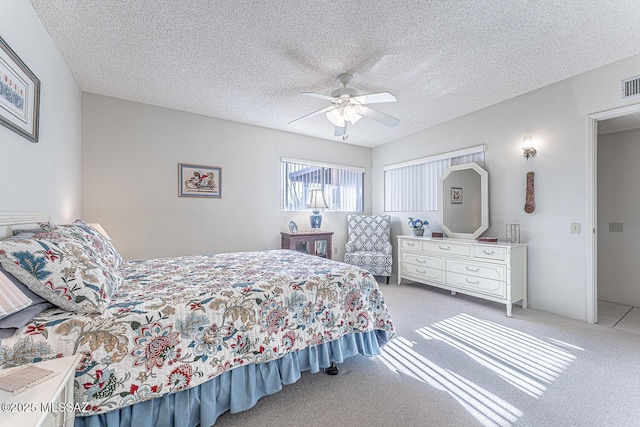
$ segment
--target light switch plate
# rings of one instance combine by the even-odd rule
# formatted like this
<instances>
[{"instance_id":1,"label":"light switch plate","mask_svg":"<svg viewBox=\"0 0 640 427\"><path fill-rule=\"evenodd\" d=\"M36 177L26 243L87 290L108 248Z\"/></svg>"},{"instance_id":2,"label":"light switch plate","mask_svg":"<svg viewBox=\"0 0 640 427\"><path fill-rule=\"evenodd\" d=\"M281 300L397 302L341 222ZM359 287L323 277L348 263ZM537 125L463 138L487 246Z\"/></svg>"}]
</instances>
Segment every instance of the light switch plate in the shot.
<instances>
[{"instance_id":1,"label":"light switch plate","mask_svg":"<svg viewBox=\"0 0 640 427\"><path fill-rule=\"evenodd\" d=\"M580 223L571 223L571 233L574 234L580 234Z\"/></svg>"}]
</instances>

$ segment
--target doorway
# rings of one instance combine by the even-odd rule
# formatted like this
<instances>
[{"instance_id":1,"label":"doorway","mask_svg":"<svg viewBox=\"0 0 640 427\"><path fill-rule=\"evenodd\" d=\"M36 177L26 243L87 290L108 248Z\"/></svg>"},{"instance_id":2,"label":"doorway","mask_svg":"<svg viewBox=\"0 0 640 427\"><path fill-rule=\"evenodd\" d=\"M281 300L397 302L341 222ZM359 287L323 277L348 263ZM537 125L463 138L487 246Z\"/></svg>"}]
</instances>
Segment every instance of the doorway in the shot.
<instances>
[{"instance_id":1,"label":"doorway","mask_svg":"<svg viewBox=\"0 0 640 427\"><path fill-rule=\"evenodd\" d=\"M596 324L598 320L598 238L599 231L598 222L598 133L599 127L606 127L611 132L632 129L634 121L640 120L640 103L629 106L592 114L587 117L587 229L592 231L590 236L587 240L587 258L588 262L587 275L587 322Z\"/></svg>"}]
</instances>

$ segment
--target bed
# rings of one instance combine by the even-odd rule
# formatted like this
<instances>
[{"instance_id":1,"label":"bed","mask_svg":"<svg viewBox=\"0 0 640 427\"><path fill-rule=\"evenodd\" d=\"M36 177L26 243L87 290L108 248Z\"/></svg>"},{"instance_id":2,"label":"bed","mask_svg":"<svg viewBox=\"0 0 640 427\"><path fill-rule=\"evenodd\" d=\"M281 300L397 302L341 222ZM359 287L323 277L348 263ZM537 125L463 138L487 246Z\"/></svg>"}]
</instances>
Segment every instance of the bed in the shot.
<instances>
[{"instance_id":1,"label":"bed","mask_svg":"<svg viewBox=\"0 0 640 427\"><path fill-rule=\"evenodd\" d=\"M377 281L367 271L342 263L287 250L214 254L124 262L111 245L86 223L80 221L68 226L43 225L43 230L0 242L0 262L7 272L57 305L38 314L11 337L2 339L0 350L0 366L4 368L79 353L85 356L76 370L75 402L87 403L88 411L76 414L76 426L160 426L212 426L219 415L226 411L237 412L252 408L260 397L277 392L285 385L295 382L303 371L316 372L356 355L374 356L395 331Z\"/></svg>"}]
</instances>

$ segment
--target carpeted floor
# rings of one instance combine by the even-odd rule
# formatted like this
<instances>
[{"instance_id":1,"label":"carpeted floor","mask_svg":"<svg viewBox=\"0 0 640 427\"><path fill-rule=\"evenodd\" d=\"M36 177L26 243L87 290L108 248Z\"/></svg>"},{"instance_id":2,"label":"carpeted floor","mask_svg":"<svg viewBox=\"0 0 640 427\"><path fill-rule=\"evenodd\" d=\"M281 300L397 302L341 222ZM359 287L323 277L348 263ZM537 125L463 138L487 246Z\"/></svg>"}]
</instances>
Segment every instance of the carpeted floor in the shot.
<instances>
[{"instance_id":1,"label":"carpeted floor","mask_svg":"<svg viewBox=\"0 0 640 427\"><path fill-rule=\"evenodd\" d=\"M513 318L507 318L503 305L460 295L452 296L443 290L403 281L403 286L381 285L398 334L383 350L383 355L373 358L355 357L341 364L339 376L305 373L297 383L287 386L280 393L262 398L253 409L237 414L224 414L217 420L216 426L498 426L640 426L640 336L602 326L589 324L530 309L514 307Z\"/></svg>"}]
</instances>

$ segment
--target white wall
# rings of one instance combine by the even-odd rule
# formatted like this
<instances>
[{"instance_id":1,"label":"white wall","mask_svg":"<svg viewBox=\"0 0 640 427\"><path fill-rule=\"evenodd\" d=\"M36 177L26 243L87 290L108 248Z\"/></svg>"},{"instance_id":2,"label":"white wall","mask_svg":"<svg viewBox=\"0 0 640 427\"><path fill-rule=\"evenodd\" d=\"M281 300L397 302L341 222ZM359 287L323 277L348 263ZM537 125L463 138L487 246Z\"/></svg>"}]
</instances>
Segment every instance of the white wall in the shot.
<instances>
[{"instance_id":1,"label":"white wall","mask_svg":"<svg viewBox=\"0 0 640 427\"><path fill-rule=\"evenodd\" d=\"M640 157L640 129L598 136L598 143L598 271L598 298L607 301L636 306L640 306L640 264L637 259L640 248L640 192L637 187L640 182L640 169L637 164ZM623 232L609 232L609 222L623 222Z\"/></svg>"},{"instance_id":2,"label":"white wall","mask_svg":"<svg viewBox=\"0 0 640 427\"><path fill-rule=\"evenodd\" d=\"M529 300L531 307L587 321L586 301L587 241L592 236L587 231L587 189L586 134L588 114L636 103L638 99L620 100L620 80L639 74L640 68L640 55L532 92L373 149L373 213L382 213L384 208L383 177L382 167L388 164L477 145L483 143L488 146L484 163L489 174L490 228L484 235L505 238L505 223L521 223L521 241L529 243ZM531 214L524 213L526 175L527 171L534 171L536 211ZM521 143L524 135L533 135L538 143L538 156L528 161L522 156ZM392 233L407 233L406 216L426 217L424 213L394 213ZM571 222L581 223L582 234L570 234ZM429 213L428 219L437 223L437 214Z\"/></svg>"},{"instance_id":3,"label":"white wall","mask_svg":"<svg viewBox=\"0 0 640 427\"><path fill-rule=\"evenodd\" d=\"M323 140L92 94L82 93L82 149L82 207L85 220L101 223L125 258L134 259L246 250L276 249L280 247L280 231L286 231L290 220L296 221L301 231L310 229L309 212L280 212L280 160L282 156L365 167L365 212L371 211L371 149L338 142ZM178 162L222 167L222 199L202 199L178 197ZM323 213L323 231L335 231L333 247L338 246L338 254L333 257L342 261L346 239L346 213L329 213Z\"/></svg>"},{"instance_id":4,"label":"white wall","mask_svg":"<svg viewBox=\"0 0 640 427\"><path fill-rule=\"evenodd\" d=\"M383 165L485 143L488 147L485 162L489 174L491 227L485 234L504 238L505 223L521 223L521 240L529 242L529 300L532 307L586 321L587 224L586 165L586 115L638 102L620 99L620 80L640 73L640 55L530 93L390 143L373 150L87 94L82 97L73 78L27 0L4 0L2 7L5 19L0 19L0 34L42 81L39 144L33 144L8 129L0 126L0 143L3 165L0 169L0 210L47 210L57 222L69 221L83 213L83 219L102 222L126 258L137 258L279 247L279 233L290 219L306 225L308 214L279 212L279 157L284 156L315 159L366 167L365 212L383 213ZM223 197L220 201L177 198L177 166L179 162L209 164L223 167ZM324 228L336 230L337 259L341 259L346 230L344 214L324 214ZM532 215L523 213L525 173L535 170L536 210ZM408 232L407 215L429 220L437 231L437 213L394 213L393 234ZM534 135L538 141L539 156L526 162L521 155L520 143L524 135ZM569 234L570 222L582 223L582 235ZM80 170L80 122L82 113L82 176Z\"/></svg>"},{"instance_id":5,"label":"white wall","mask_svg":"<svg viewBox=\"0 0 640 427\"><path fill-rule=\"evenodd\" d=\"M81 137L81 93L76 83L30 3L25 0L2 0L0 24L0 35L39 79L41 83L39 142L33 143L5 127L0 125L0 158L2 162L0 169L0 211L28 211L49 212L55 222L69 222L81 215L80 188L81 184L80 165Z\"/></svg>"}]
</instances>

